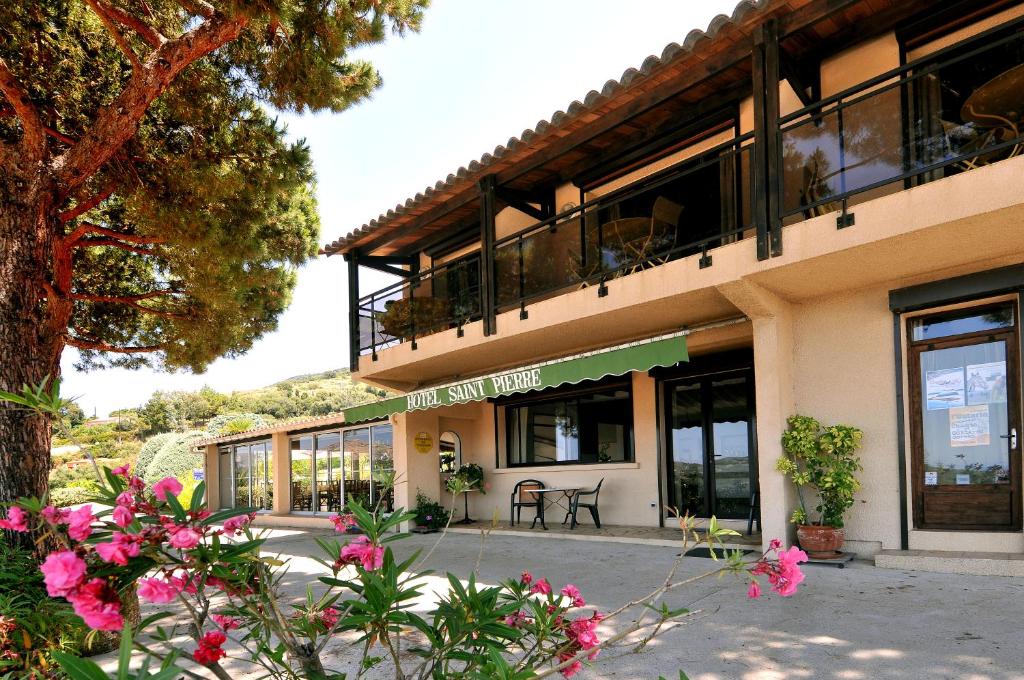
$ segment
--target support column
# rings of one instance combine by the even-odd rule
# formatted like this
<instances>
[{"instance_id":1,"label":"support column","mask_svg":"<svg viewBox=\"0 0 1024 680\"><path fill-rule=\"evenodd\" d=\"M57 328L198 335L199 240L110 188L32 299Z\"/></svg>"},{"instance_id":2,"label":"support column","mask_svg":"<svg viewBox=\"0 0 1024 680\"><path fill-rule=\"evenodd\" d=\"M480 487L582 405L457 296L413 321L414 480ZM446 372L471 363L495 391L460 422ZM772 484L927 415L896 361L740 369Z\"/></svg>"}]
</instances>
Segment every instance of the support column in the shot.
<instances>
[{"instance_id":1,"label":"support column","mask_svg":"<svg viewBox=\"0 0 1024 680\"><path fill-rule=\"evenodd\" d=\"M212 510L219 509L220 499L219 459L218 446L214 444L205 445L204 456L204 479L206 486L205 500L208 508Z\"/></svg>"},{"instance_id":2,"label":"support column","mask_svg":"<svg viewBox=\"0 0 1024 680\"><path fill-rule=\"evenodd\" d=\"M754 28L754 43L752 53L752 64L755 144L754 157L754 213L757 230L757 253L760 260L782 254L780 210L781 189L780 178L781 150L779 128L780 106L780 93L778 28L775 20L769 20Z\"/></svg>"},{"instance_id":3,"label":"support column","mask_svg":"<svg viewBox=\"0 0 1024 680\"><path fill-rule=\"evenodd\" d=\"M290 482L290 474L291 470L290 463L289 438L287 432L272 433L271 440L273 481L272 485L273 491L272 510L273 514L289 514L291 509Z\"/></svg>"},{"instance_id":4,"label":"support column","mask_svg":"<svg viewBox=\"0 0 1024 680\"><path fill-rule=\"evenodd\" d=\"M495 223L496 208L495 197L496 182L494 175L487 175L479 181L479 187L481 199L480 203L481 283L481 310L483 318L484 335L488 336L496 333L496 313L494 275L494 246L496 238Z\"/></svg>"},{"instance_id":5,"label":"support column","mask_svg":"<svg viewBox=\"0 0 1024 680\"><path fill-rule=\"evenodd\" d=\"M352 251L344 255L347 265L348 311L349 339L349 369L353 372L358 371L360 351L359 289L358 278L358 251Z\"/></svg>"},{"instance_id":6,"label":"support column","mask_svg":"<svg viewBox=\"0 0 1024 680\"><path fill-rule=\"evenodd\" d=\"M788 521L796 505L795 491L791 482L775 469L776 462L782 454L781 441L788 417L795 413L794 378L794 334L791 304L752 282L741 280L718 286L720 292L751 319L753 328L757 447L763 550L772 538L779 538L789 545L795 541L795 528Z\"/></svg>"}]
</instances>

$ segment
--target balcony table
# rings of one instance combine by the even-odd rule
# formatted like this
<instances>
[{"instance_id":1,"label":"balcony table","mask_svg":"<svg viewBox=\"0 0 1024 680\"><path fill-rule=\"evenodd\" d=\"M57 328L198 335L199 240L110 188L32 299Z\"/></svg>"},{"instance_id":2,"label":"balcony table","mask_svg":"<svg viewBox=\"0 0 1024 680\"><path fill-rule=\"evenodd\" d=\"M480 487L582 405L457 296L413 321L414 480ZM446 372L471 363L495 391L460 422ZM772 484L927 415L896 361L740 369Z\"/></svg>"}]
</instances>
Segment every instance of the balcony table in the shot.
<instances>
[{"instance_id":1,"label":"balcony table","mask_svg":"<svg viewBox=\"0 0 1024 680\"><path fill-rule=\"evenodd\" d=\"M537 513L531 525L532 530L535 526L538 519L539 519L544 530L548 530L545 521L545 506L547 502L546 496L551 493L553 496L551 503L567 510L567 519L568 517L568 508L562 505L562 501L569 501L573 496L581 487L576 486L572 487L567 487L536 489L526 491L537 498ZM562 494L560 498L557 494Z\"/></svg>"},{"instance_id":2,"label":"balcony table","mask_svg":"<svg viewBox=\"0 0 1024 680\"><path fill-rule=\"evenodd\" d=\"M999 132L1003 133L998 142L1018 137L1021 120L1024 116L1024 63L1005 71L975 89L963 104L960 114L963 121L984 129L990 130L980 150L994 142ZM1022 153L1022 144L1017 144L1012 147L1007 159Z\"/></svg>"}]
</instances>

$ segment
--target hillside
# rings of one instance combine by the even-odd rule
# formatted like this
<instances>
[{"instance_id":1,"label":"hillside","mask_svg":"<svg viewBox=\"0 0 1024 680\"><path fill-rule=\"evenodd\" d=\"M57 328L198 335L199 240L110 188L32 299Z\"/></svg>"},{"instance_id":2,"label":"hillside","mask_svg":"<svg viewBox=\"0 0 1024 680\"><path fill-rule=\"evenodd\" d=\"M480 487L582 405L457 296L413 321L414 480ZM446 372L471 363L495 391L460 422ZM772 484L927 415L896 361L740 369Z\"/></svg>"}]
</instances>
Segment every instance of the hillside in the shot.
<instances>
[{"instance_id":1,"label":"hillside","mask_svg":"<svg viewBox=\"0 0 1024 680\"><path fill-rule=\"evenodd\" d=\"M336 369L319 373L295 376L261 388L224 393L205 387L197 391L156 391L144 405L112 411L111 418L91 421L84 419L81 409L69 409L66 427L55 427L50 485L54 500L61 503L81 502L92 486L93 474L86 455L87 450L103 465L111 467L125 463L135 464L145 443L152 442L138 467L143 467L160 457L159 470L177 475L177 470L188 471L197 464L187 444L201 436L240 431L288 418L321 416L341 411L346 407L387 396L386 391L355 383L347 369Z\"/></svg>"}]
</instances>

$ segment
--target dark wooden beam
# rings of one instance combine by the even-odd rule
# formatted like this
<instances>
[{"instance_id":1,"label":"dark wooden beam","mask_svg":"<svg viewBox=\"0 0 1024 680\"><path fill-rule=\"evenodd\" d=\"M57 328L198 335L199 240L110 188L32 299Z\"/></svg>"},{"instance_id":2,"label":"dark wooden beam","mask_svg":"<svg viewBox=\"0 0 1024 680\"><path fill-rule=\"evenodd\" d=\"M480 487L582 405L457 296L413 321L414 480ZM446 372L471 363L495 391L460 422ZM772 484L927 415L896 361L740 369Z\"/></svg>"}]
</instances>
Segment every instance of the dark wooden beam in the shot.
<instances>
[{"instance_id":1,"label":"dark wooden beam","mask_svg":"<svg viewBox=\"0 0 1024 680\"><path fill-rule=\"evenodd\" d=\"M362 255L359 259L359 265L386 273L405 278L413 276L418 270L419 266L419 262L418 258L411 256L404 257L394 256L380 256ZM410 267L409 271L393 265L405 265Z\"/></svg>"},{"instance_id":2,"label":"dark wooden beam","mask_svg":"<svg viewBox=\"0 0 1024 680\"><path fill-rule=\"evenodd\" d=\"M782 159L781 138L779 130L780 108L780 50L778 24L773 18L762 24L764 43L764 84L766 88L764 100L765 114L764 122L766 133L765 137L764 156L767 167L767 208L768 228L771 256L778 256L782 254L781 211L780 203L782 194Z\"/></svg>"},{"instance_id":3,"label":"dark wooden beam","mask_svg":"<svg viewBox=\"0 0 1024 680\"><path fill-rule=\"evenodd\" d=\"M804 106L809 106L821 100L820 60L806 56L798 61L787 54L784 50L779 50L779 61L780 75L789 82L791 86Z\"/></svg>"},{"instance_id":4,"label":"dark wooden beam","mask_svg":"<svg viewBox=\"0 0 1024 680\"><path fill-rule=\"evenodd\" d=\"M526 191L514 189L508 187L496 186L494 195L511 207L530 216L539 221L546 219L554 214L554 191Z\"/></svg>"},{"instance_id":5,"label":"dark wooden beam","mask_svg":"<svg viewBox=\"0 0 1024 680\"><path fill-rule=\"evenodd\" d=\"M358 277L358 251L350 251L344 255L347 265L348 320L349 330L349 371L358 371L360 354L359 288Z\"/></svg>"},{"instance_id":6,"label":"dark wooden beam","mask_svg":"<svg viewBox=\"0 0 1024 680\"><path fill-rule=\"evenodd\" d=\"M763 26L757 26L754 31L751 61L752 65L754 129L755 137L754 162L752 167L753 179L753 189L752 204L754 221L756 229L756 249L758 261L770 258L769 225L767 166L763 155L767 145L767 138L765 97L767 89L765 63L765 38Z\"/></svg>"},{"instance_id":7,"label":"dark wooden beam","mask_svg":"<svg viewBox=\"0 0 1024 680\"><path fill-rule=\"evenodd\" d=\"M481 306L484 335L488 336L496 333L496 312L494 268L494 246L496 238L495 218L496 212L496 183L494 175L486 175L480 179L478 186L480 197L480 232L481 254L480 262L481 280Z\"/></svg>"}]
</instances>

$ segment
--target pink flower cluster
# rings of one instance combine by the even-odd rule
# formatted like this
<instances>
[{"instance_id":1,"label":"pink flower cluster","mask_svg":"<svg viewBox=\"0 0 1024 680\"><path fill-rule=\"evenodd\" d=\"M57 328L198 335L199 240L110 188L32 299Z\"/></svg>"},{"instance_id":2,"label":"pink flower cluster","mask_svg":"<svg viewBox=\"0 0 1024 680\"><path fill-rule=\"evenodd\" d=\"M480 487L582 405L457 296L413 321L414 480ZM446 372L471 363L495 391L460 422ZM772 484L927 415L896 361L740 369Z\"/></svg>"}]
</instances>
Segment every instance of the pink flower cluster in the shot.
<instances>
[{"instance_id":1,"label":"pink flower cluster","mask_svg":"<svg viewBox=\"0 0 1024 680\"><path fill-rule=\"evenodd\" d=\"M350 513L343 514L335 514L329 518L334 525L336 532L340 533L344 533L351 527L356 526L356 520L354 515Z\"/></svg>"},{"instance_id":2,"label":"pink flower cluster","mask_svg":"<svg viewBox=\"0 0 1024 680\"><path fill-rule=\"evenodd\" d=\"M577 617L571 621L566 631L570 644L568 648L559 653L559 662L565 662L574 657L581 651L589 651L587 658L591 660L595 659L599 652L600 641L595 630L603 617L600 613L595 611L590 617ZM580 660L576 660L561 670L562 675L567 678L571 677L582 670L582 664Z\"/></svg>"},{"instance_id":3,"label":"pink flower cluster","mask_svg":"<svg viewBox=\"0 0 1024 680\"><path fill-rule=\"evenodd\" d=\"M372 571L379 569L383 566L384 548L375 544L365 535L361 535L341 548L339 559L335 563L335 569L339 570L346 565L360 563L365 570Z\"/></svg>"},{"instance_id":4,"label":"pink flower cluster","mask_svg":"<svg viewBox=\"0 0 1024 680\"><path fill-rule=\"evenodd\" d=\"M226 655L221 646L227 641L225 633L220 631L209 631L200 639L198 648L193 653L193 657L198 664L205 665L211 665L217 662Z\"/></svg>"},{"instance_id":5,"label":"pink flower cluster","mask_svg":"<svg viewBox=\"0 0 1024 680\"><path fill-rule=\"evenodd\" d=\"M768 553L759 560L750 571L751 576L765 575L770 583L771 590L781 596L786 597L796 594L798 586L806 577L797 565L807 561L807 554L794 545L787 550L781 550L781 542L774 538L770 544ZM758 599L761 595L761 588L756 578L752 578L747 594L750 599ZM772 560L767 555L772 552L776 552L776 559Z\"/></svg>"},{"instance_id":6,"label":"pink flower cluster","mask_svg":"<svg viewBox=\"0 0 1024 680\"><path fill-rule=\"evenodd\" d=\"M596 610L589 616L576 617L567 623L562 615L566 609L586 607L586 602L578 588L572 584L568 584L561 589L559 598L552 596L552 588L546 578L535 579L529 571L523 571L520 577L520 585L528 588L528 594L547 596L547 611L551 614L555 614L554 626L565 633L568 643L559 653L558 658L559 663L567 663L583 651L588 651L587 657L592 660L598 655L600 642L595 629L604 617ZM505 617L504 624L515 627L520 627L533 621L521 610ZM573 661L559 672L566 678L572 677L582 670L582 662L578 659ZM565 600L569 600L567 606L560 603Z\"/></svg>"},{"instance_id":7,"label":"pink flower cluster","mask_svg":"<svg viewBox=\"0 0 1024 680\"><path fill-rule=\"evenodd\" d=\"M71 603L76 614L82 618L88 626L97 630L120 630L123 626L123 618L120 613L120 600L116 591L107 580L99 578L87 579L87 566L85 560L71 550L64 550L49 554L41 566L48 594L53 597L64 597Z\"/></svg>"}]
</instances>

